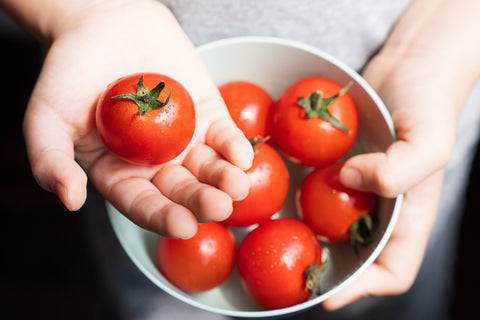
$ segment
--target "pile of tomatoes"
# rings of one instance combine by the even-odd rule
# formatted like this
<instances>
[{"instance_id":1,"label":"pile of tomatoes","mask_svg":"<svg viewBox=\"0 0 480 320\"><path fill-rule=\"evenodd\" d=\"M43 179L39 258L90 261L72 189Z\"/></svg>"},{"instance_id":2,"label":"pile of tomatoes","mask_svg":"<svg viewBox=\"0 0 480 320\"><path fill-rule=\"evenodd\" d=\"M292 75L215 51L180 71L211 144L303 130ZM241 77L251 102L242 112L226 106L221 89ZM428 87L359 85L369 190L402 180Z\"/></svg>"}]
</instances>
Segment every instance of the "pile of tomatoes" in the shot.
<instances>
[{"instance_id":1,"label":"pile of tomatoes","mask_svg":"<svg viewBox=\"0 0 480 320\"><path fill-rule=\"evenodd\" d=\"M196 235L189 240L160 237L157 249L158 266L163 275L178 288L190 293L202 292L217 287L227 280L237 265L243 288L253 301L267 309L283 308L304 302L312 295L321 293L321 280L325 267L321 241L338 242L350 241L354 246L367 243L374 226L374 214L377 200L374 194L349 189L341 185L339 178L343 158L354 144L358 130L358 118L355 103L348 92L351 83L344 87L332 80L320 77L308 77L295 82L275 101L265 89L255 83L244 81L234 81L221 85L219 89L233 119L251 142L255 155L252 167L246 171L251 183L250 192L244 200L234 201L232 215L224 221L200 224ZM130 162L145 164L161 163L178 155L189 142L195 128L195 114L193 103L186 90L176 80L161 75L148 74L126 77L118 80L110 86L100 100L97 110L97 125L100 135L109 149L118 156ZM274 216L283 206L289 193L290 175L286 162L293 166L310 169L295 192L296 212L280 217ZM183 141L174 145L168 154L165 145L172 141L170 134L186 137ZM248 230L244 238L236 240L231 227ZM133 124L134 136L124 136L124 127ZM163 127L167 122L170 128L168 134ZM128 106L128 112L120 112L122 107ZM155 141L157 145L150 146L150 141Z\"/></svg>"},{"instance_id":2,"label":"pile of tomatoes","mask_svg":"<svg viewBox=\"0 0 480 320\"><path fill-rule=\"evenodd\" d=\"M358 122L356 106L348 91L350 85L343 87L327 78L314 77L302 79L287 88L276 102L267 91L255 83L244 81L234 81L221 85L219 89L234 121L251 141L255 152L253 166L247 171L251 184L249 195L245 199L234 202L232 215L226 221L201 224L198 232L193 238L186 240L161 237L158 244L158 267L166 278L179 288L190 293L201 292L217 287L229 277L236 265L245 291L257 304L267 309L284 308L304 302L313 294L321 294L321 279L326 267L322 263L322 241L339 242L349 241L353 244L366 244L373 227L376 195L346 188L340 184L338 176L343 164L339 161L351 149L357 136ZM286 161L311 169L296 191L297 218L273 216L282 208L289 191L290 179ZM231 227L251 228L237 246Z\"/></svg>"}]
</instances>

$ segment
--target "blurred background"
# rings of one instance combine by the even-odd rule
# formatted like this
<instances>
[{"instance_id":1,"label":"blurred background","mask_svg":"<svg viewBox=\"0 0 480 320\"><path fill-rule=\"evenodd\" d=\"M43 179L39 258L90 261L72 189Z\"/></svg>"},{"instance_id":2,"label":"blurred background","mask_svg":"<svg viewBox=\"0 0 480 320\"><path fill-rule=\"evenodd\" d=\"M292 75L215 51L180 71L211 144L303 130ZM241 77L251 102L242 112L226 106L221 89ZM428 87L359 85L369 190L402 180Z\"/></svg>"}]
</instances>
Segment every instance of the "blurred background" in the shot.
<instances>
[{"instance_id":1,"label":"blurred background","mask_svg":"<svg viewBox=\"0 0 480 320\"><path fill-rule=\"evenodd\" d=\"M43 190L37 185L31 174L22 133L22 119L30 94L40 70L45 50L19 29L0 11L0 81L1 85L0 120L0 198L1 218L0 247L0 319L120 319L118 312L119 307L111 296L111 289L104 280L105 276L98 268L98 257L92 247L92 240L89 233L90 226L85 218L85 208L75 213L68 212L54 195ZM480 278L477 269L477 227L480 221L480 164L480 158L477 153L476 165L473 170L466 205L456 274L452 275L457 279L456 298L452 303L452 319L461 319L476 313ZM101 198L94 193L89 195L86 207L92 202L102 202ZM112 232L108 230L104 237L118 246ZM96 213L105 216L105 210Z\"/></svg>"}]
</instances>

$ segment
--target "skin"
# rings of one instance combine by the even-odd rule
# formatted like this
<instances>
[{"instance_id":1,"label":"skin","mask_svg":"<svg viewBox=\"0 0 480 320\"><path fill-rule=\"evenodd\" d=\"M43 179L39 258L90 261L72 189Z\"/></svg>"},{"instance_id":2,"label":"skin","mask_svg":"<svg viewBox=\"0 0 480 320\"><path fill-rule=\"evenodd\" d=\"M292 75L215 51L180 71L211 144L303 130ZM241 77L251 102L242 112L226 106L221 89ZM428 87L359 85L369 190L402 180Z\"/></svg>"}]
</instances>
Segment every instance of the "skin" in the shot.
<instances>
[{"instance_id":1,"label":"skin","mask_svg":"<svg viewBox=\"0 0 480 320\"><path fill-rule=\"evenodd\" d=\"M476 14L480 8L480 2L473 0L449 1L415 0L400 20L383 48L367 67L363 75L380 95L392 114L399 141L391 145L385 153L375 153L354 157L347 162L340 174L341 181L346 186L379 194L388 197L403 193L405 197L397 224L390 240L375 263L352 284L322 304L328 310L338 309L365 296L391 295L404 293L412 286L423 259L429 236L436 218L445 168L453 150L457 120L471 88L480 76L480 38L477 32L480 22Z\"/></svg>"},{"instance_id":2,"label":"skin","mask_svg":"<svg viewBox=\"0 0 480 320\"><path fill-rule=\"evenodd\" d=\"M198 221L224 220L232 212L232 199L243 199L248 193L249 181L244 171L250 167L253 159L252 148L243 134L234 124L216 87L210 78L202 61L170 12L163 6L153 1L93 1L79 5L74 1L56 1L44 2L32 0L23 2L6 2L8 10L15 12L19 22L50 47L40 75L28 105L24 121L24 130L29 158L34 176L42 187L56 193L69 210L77 210L85 203L87 176L100 193L130 219L142 227L166 236L188 238L195 234ZM197 114L197 125L193 140L184 152L174 160L160 166L135 166L118 159L105 149L96 131L94 113L97 98L109 83L121 76L146 71L165 73L178 81L192 94ZM148 42L143 40L160 36L161 42ZM140 17L133 26L126 22L132 17ZM182 61L177 64L171 61Z\"/></svg>"},{"instance_id":3,"label":"skin","mask_svg":"<svg viewBox=\"0 0 480 320\"><path fill-rule=\"evenodd\" d=\"M27 109L24 126L27 147L34 176L42 187L56 193L69 210L77 210L85 201L87 175L104 197L113 203L134 222L160 234L187 238L195 233L197 220L220 220L227 217L231 209L231 199L244 197L248 190L248 180L244 172L252 163L251 148L241 132L234 126L218 93L193 47L169 11L154 1L75 1L31 0L27 1L3 0L1 4L19 23L49 46L48 55ZM338 309L364 296L400 294L408 290L414 281L423 258L428 238L435 220L445 167L451 156L458 116L467 96L480 74L480 20L476 14L480 9L479 0L415 0L400 20L383 48L367 67L363 75L381 96L392 113L399 140L391 145L385 153L375 153L354 157L348 161L341 173L341 182L348 187L375 192L388 198L405 193L402 211L391 239L375 263L353 283L322 304L328 310ZM108 83L122 75L142 70L160 71L181 81L192 95L198 112L198 126L194 140L186 151L171 163L156 167L131 166L109 155L100 142L94 126L93 115L95 99ZM147 40L159 35L169 46ZM132 16L142 16L134 23L129 23Z\"/></svg>"}]
</instances>

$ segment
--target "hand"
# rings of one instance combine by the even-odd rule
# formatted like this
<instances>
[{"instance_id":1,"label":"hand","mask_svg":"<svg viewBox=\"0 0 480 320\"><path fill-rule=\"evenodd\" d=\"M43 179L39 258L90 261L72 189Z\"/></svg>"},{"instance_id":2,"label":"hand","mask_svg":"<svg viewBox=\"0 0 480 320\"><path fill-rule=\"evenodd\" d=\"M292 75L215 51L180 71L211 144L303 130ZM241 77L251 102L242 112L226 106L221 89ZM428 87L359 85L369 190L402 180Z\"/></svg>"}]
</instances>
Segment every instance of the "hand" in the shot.
<instances>
[{"instance_id":1,"label":"hand","mask_svg":"<svg viewBox=\"0 0 480 320\"><path fill-rule=\"evenodd\" d=\"M474 15L480 8L480 2L474 0L450 1L415 0L396 25L384 47L365 69L364 77L380 95L391 112L398 138L384 153L371 153L354 157L347 161L340 175L342 183L350 187L374 192L385 197L393 197L404 192L404 199L399 217L390 240L375 262L348 287L324 302L324 307L330 310L337 309L367 295L392 295L406 292L414 282L424 256L428 240L436 218L444 172L454 148L457 120L468 95L480 76L480 63L478 59L480 48L479 35L473 31L480 25L480 21Z\"/></svg>"},{"instance_id":2,"label":"hand","mask_svg":"<svg viewBox=\"0 0 480 320\"><path fill-rule=\"evenodd\" d=\"M398 295L407 292L413 284L422 263L431 229L436 218L444 170L440 170L406 192L399 217L389 241L374 263L365 270L362 274L343 290L323 302L323 307L328 310L336 310L364 297L371 296Z\"/></svg>"},{"instance_id":3,"label":"hand","mask_svg":"<svg viewBox=\"0 0 480 320\"><path fill-rule=\"evenodd\" d=\"M48 54L25 115L24 131L33 174L42 187L56 193L69 210L78 210L85 201L87 175L100 193L132 221L145 228L166 236L186 238L196 233L197 221L223 220L228 217L232 209L232 199L242 198L248 193L249 181L244 171L252 164L253 152L248 141L232 121L216 87L197 53L168 10L156 1L134 1L127 4L116 1L105 2L72 10L67 19L61 20ZM168 163L156 166L136 166L118 159L106 150L95 128L96 99L109 83L122 76L143 71L161 73L171 76L184 85L194 99L197 115L197 125L193 140L182 154Z\"/></svg>"},{"instance_id":4,"label":"hand","mask_svg":"<svg viewBox=\"0 0 480 320\"><path fill-rule=\"evenodd\" d=\"M385 153L372 153L355 156L347 161L341 173L341 180L343 184L353 188L374 192L385 197L393 197L404 192L404 199L396 226L389 241L375 262L348 287L324 302L324 308L331 310L339 308L364 296L390 295L404 293L412 286L422 262L429 237L436 218L445 168L448 162L453 149L457 117L463 103L460 89L450 82L449 77L431 78L432 73L422 57L404 58L402 63L391 63L395 58L384 53L372 60L365 70L364 77L380 95L390 110L396 129L398 140L389 147Z\"/></svg>"}]
</instances>

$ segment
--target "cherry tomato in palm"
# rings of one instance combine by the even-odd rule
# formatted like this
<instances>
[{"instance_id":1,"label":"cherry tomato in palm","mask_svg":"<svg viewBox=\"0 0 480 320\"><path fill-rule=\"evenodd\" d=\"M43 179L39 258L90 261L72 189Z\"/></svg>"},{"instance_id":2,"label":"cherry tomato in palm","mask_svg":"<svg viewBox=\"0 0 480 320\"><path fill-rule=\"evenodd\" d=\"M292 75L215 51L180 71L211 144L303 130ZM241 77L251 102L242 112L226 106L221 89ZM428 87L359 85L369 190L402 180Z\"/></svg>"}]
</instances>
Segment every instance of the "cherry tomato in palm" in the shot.
<instances>
[{"instance_id":1,"label":"cherry tomato in palm","mask_svg":"<svg viewBox=\"0 0 480 320\"><path fill-rule=\"evenodd\" d=\"M373 228L373 221L372 217L375 212L377 198L375 194L351 189L343 186L340 182L339 177L339 173L343 165L342 163L337 163L326 167L317 169L308 174L301 183L297 192L297 206L299 214L303 221L315 232L324 239L333 242L342 242L350 240L354 244L365 244L368 240Z\"/></svg>"},{"instance_id":2,"label":"cherry tomato in palm","mask_svg":"<svg viewBox=\"0 0 480 320\"><path fill-rule=\"evenodd\" d=\"M242 285L250 297L261 306L267 309L275 309L288 307L307 301L312 291L317 291L318 280L316 271L320 269L322 250L321 245L316 236L310 228L300 221L292 218L278 218L263 223L246 235L239 247L237 257L237 263Z\"/></svg>"},{"instance_id":3,"label":"cherry tomato in palm","mask_svg":"<svg viewBox=\"0 0 480 320\"><path fill-rule=\"evenodd\" d=\"M349 85L343 88L337 83L329 79L318 77L312 77L299 80L284 91L279 99L275 104L272 121L272 134L275 142L283 153L294 162L307 166L324 166L335 162L345 155L353 145L357 135L358 127L358 117L355 103L348 93Z\"/></svg>"},{"instance_id":4,"label":"cherry tomato in palm","mask_svg":"<svg viewBox=\"0 0 480 320\"><path fill-rule=\"evenodd\" d=\"M249 178L251 187L248 195L245 199L233 202L233 209L232 213L223 223L233 226L242 227L260 223L268 219L274 214L281 209L287 197L289 186L289 174L285 162L278 152L271 146L263 142L254 146L255 154L252 166L246 172Z\"/></svg>"},{"instance_id":5,"label":"cherry tomato in palm","mask_svg":"<svg viewBox=\"0 0 480 320\"><path fill-rule=\"evenodd\" d=\"M191 293L203 292L221 285L230 275L234 267L235 263L236 246L233 234L229 228L217 222L212 222L199 225L197 233L191 239L176 239L160 237L157 248L157 255L158 265L161 272L169 281L180 289L186 292Z\"/></svg>"},{"instance_id":6,"label":"cherry tomato in palm","mask_svg":"<svg viewBox=\"0 0 480 320\"><path fill-rule=\"evenodd\" d=\"M237 126L243 131L247 138L258 136L265 137L270 135L270 126L271 112L273 105L273 100L269 93L262 87L254 83L247 81L232 81L219 86L219 90L224 100L232 118Z\"/></svg>"},{"instance_id":7,"label":"cherry tomato in palm","mask_svg":"<svg viewBox=\"0 0 480 320\"><path fill-rule=\"evenodd\" d=\"M119 79L110 84L98 100L96 114L96 123L98 132L106 147L116 156L132 163L143 164L158 164L166 162L178 156L187 146L191 140L195 129L195 111L192 99L186 89L177 81L167 76L153 73L130 75Z\"/></svg>"}]
</instances>

